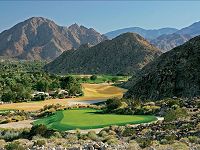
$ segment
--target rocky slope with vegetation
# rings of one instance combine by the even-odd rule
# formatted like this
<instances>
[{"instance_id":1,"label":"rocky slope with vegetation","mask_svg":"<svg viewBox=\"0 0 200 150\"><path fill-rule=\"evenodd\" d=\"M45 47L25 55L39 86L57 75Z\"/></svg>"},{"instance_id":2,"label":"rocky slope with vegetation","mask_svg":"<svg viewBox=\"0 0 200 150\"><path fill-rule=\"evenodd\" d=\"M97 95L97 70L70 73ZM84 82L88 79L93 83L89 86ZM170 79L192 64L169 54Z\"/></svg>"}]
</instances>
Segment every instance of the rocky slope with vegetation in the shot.
<instances>
[{"instance_id":1,"label":"rocky slope with vegetation","mask_svg":"<svg viewBox=\"0 0 200 150\"><path fill-rule=\"evenodd\" d=\"M83 109L87 107L98 109L104 109L110 113L131 114L159 114L164 116L164 120L153 122L149 124L119 126L113 125L106 127L97 131L93 130L82 133L78 128L76 131L58 131L47 128L45 125L36 125L31 128L18 130L10 129L0 129L0 149L14 150L21 149L19 150L32 149L34 150L39 149L55 149L60 150L64 149L71 150L76 150L81 149L85 150L92 149L98 149L113 150L111 149L122 150L126 149L129 150L152 150L150 149L163 150L169 149L178 150L186 150L190 149L197 150L200 148L200 140L199 136L200 122L199 118L200 106L200 100L196 98L191 100L187 99L177 99L166 99L161 101L153 102L130 101L125 99L111 99L107 101L105 106L80 106L69 107L58 105L52 105L46 106L42 109L36 112L14 112L17 113L22 113L28 117L38 118L51 115L60 110L79 108ZM14 115L10 111L9 115Z\"/></svg>"},{"instance_id":2,"label":"rocky slope with vegetation","mask_svg":"<svg viewBox=\"0 0 200 150\"><path fill-rule=\"evenodd\" d=\"M64 53L52 62L45 66L45 70L46 70L52 73L65 74L67 73L80 74L133 74L136 72L148 63L152 61L162 53L147 41L143 38L137 34L131 33L125 33L113 39L102 42L96 46L90 47L87 45L82 46L78 49L64 52Z\"/></svg>"},{"instance_id":3,"label":"rocky slope with vegetation","mask_svg":"<svg viewBox=\"0 0 200 150\"><path fill-rule=\"evenodd\" d=\"M169 97L186 97L190 98L200 96L200 67L199 63L200 57L200 36L197 36L184 44L168 52L163 54L153 62L145 66L138 74L136 78L130 79L126 85L130 88L125 95L126 98L134 98L143 100L148 99L157 100Z\"/></svg>"},{"instance_id":4,"label":"rocky slope with vegetation","mask_svg":"<svg viewBox=\"0 0 200 150\"><path fill-rule=\"evenodd\" d=\"M73 48L78 48L82 44L86 43L90 43L91 45L95 45L107 38L94 30L95 29L89 28L89 29L83 26L79 26L76 24L66 27L59 26L54 22L48 19L40 17L34 17L17 24L11 28L0 33L0 55L3 56L21 59L30 60L50 60L54 59L58 56L64 51L69 50Z\"/></svg>"}]
</instances>

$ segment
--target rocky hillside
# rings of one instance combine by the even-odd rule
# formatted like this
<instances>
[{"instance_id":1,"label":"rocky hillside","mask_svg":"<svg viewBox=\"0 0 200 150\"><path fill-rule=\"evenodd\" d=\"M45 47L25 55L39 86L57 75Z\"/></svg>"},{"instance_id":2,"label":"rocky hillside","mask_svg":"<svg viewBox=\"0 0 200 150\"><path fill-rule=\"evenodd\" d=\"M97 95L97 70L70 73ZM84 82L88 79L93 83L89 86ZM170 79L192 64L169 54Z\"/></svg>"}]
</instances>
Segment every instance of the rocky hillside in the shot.
<instances>
[{"instance_id":1,"label":"rocky hillside","mask_svg":"<svg viewBox=\"0 0 200 150\"><path fill-rule=\"evenodd\" d=\"M63 27L59 26L52 21L41 17L33 17L23 22L19 23L10 29L3 31L0 35L0 55L3 56L16 58L28 60L50 60L54 59L62 53L63 51L72 49L73 48L78 48L81 44L88 43L94 45L106 39L106 37L97 32L91 28L89 29L83 26L79 26L76 24L74 24L69 27Z\"/></svg>"},{"instance_id":2,"label":"rocky hillside","mask_svg":"<svg viewBox=\"0 0 200 150\"><path fill-rule=\"evenodd\" d=\"M175 33L174 34L164 35L162 35L155 39L150 42L157 47L163 51L161 52L166 52L180 45L181 45L186 42L192 38L192 36L188 35L183 35Z\"/></svg>"},{"instance_id":3,"label":"rocky hillside","mask_svg":"<svg viewBox=\"0 0 200 150\"><path fill-rule=\"evenodd\" d=\"M148 30L138 27L129 27L131 28L126 28L113 31L109 32L105 34L107 37L111 39L116 37L120 35L121 34L128 32L131 32L136 33L140 35L145 38L145 39L150 40L154 39L164 34L171 34L179 30L175 29L176 28L169 28L153 29Z\"/></svg>"},{"instance_id":4,"label":"rocky hillside","mask_svg":"<svg viewBox=\"0 0 200 150\"><path fill-rule=\"evenodd\" d=\"M52 62L46 65L45 68L48 72L64 74L66 73L85 74L133 74L143 67L145 65L153 60L161 54L161 52L147 41L143 38L137 34L133 33L125 33L111 40L107 40L95 46L91 47L87 45L82 45L79 49L65 52L60 56Z\"/></svg>"},{"instance_id":5,"label":"rocky hillside","mask_svg":"<svg viewBox=\"0 0 200 150\"><path fill-rule=\"evenodd\" d=\"M129 86L129 90L124 96L128 98L149 99L155 100L162 99L168 97L191 97L200 96L200 64L199 66L200 58L200 36L197 36L184 44L180 46L175 48L170 51L163 54L157 59L144 67L137 75L137 77L128 81L127 86Z\"/></svg>"}]
</instances>

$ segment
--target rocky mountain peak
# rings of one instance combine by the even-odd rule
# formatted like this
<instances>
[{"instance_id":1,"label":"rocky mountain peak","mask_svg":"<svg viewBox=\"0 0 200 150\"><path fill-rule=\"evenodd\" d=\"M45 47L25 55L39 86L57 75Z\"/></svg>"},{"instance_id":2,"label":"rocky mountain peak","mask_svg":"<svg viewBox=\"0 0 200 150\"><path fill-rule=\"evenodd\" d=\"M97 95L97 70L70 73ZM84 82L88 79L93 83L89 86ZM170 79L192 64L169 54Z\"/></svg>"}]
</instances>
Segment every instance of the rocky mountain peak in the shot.
<instances>
[{"instance_id":1,"label":"rocky mountain peak","mask_svg":"<svg viewBox=\"0 0 200 150\"><path fill-rule=\"evenodd\" d=\"M52 62L45 67L47 71L55 73L59 73L64 74L68 73L81 74L120 74L133 74L142 68L143 66L152 61L162 53L158 49L154 47L147 41L140 36L134 33L125 33L111 40L107 40L100 43L96 45L91 47L86 44L79 46L81 47L74 51L68 51L64 53Z\"/></svg>"},{"instance_id":2,"label":"rocky mountain peak","mask_svg":"<svg viewBox=\"0 0 200 150\"><path fill-rule=\"evenodd\" d=\"M92 31L86 28L81 27L75 23L69 27L64 27L57 25L54 21L41 17L33 17L24 21L1 33L0 34L0 55L3 56L12 57L21 59L42 60L53 60L63 52L67 50L71 50L73 47L78 48L81 44L88 43L92 45L95 45L107 38L96 31Z\"/></svg>"}]
</instances>

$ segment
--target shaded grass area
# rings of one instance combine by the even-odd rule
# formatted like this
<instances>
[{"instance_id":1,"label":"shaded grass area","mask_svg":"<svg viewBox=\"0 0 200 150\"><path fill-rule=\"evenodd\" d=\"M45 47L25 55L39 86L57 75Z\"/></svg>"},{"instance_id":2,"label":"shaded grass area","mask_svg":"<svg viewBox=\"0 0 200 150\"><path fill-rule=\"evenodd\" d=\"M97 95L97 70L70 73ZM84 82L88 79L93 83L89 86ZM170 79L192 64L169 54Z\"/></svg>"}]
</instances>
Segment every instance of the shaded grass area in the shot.
<instances>
[{"instance_id":1,"label":"shaded grass area","mask_svg":"<svg viewBox=\"0 0 200 150\"><path fill-rule=\"evenodd\" d=\"M97 75L96 74L97 78L98 79L92 80L89 78L93 75L71 75L78 78L80 78L80 80L78 80L82 83L85 83L96 84L108 82L112 82L114 78L116 81L126 81L132 76L122 76L106 75Z\"/></svg>"},{"instance_id":2,"label":"shaded grass area","mask_svg":"<svg viewBox=\"0 0 200 150\"><path fill-rule=\"evenodd\" d=\"M53 129L64 131L68 130L81 129L90 129L101 128L112 125L118 125L135 124L146 123L157 120L155 116L145 115L128 115L108 114L103 114L101 110L89 109L71 109L73 110L57 111L54 115L40 119L34 122L34 124L43 124L47 126L48 128Z\"/></svg>"}]
</instances>

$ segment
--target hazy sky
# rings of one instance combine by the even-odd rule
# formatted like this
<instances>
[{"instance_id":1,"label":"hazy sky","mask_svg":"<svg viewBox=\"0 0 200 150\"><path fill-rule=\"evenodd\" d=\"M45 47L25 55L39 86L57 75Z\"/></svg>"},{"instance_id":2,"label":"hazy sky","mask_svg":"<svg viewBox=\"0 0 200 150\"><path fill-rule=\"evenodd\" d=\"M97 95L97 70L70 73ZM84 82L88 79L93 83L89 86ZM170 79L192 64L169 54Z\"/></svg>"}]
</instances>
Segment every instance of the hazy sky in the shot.
<instances>
[{"instance_id":1,"label":"hazy sky","mask_svg":"<svg viewBox=\"0 0 200 150\"><path fill-rule=\"evenodd\" d=\"M154 28L170 27L181 28L189 25L197 21L200 21L200 1L148 1L150 0L142 1L79 1L37 1L10 1L8 2L4 1L0 1L0 32L11 27L17 23L26 19L33 16L40 16L48 18L53 20L59 25L68 26L76 22L76 23L81 24L87 27L92 27L98 31L102 33L121 28L137 26L149 29L151 28L156 29Z\"/></svg>"}]
</instances>

